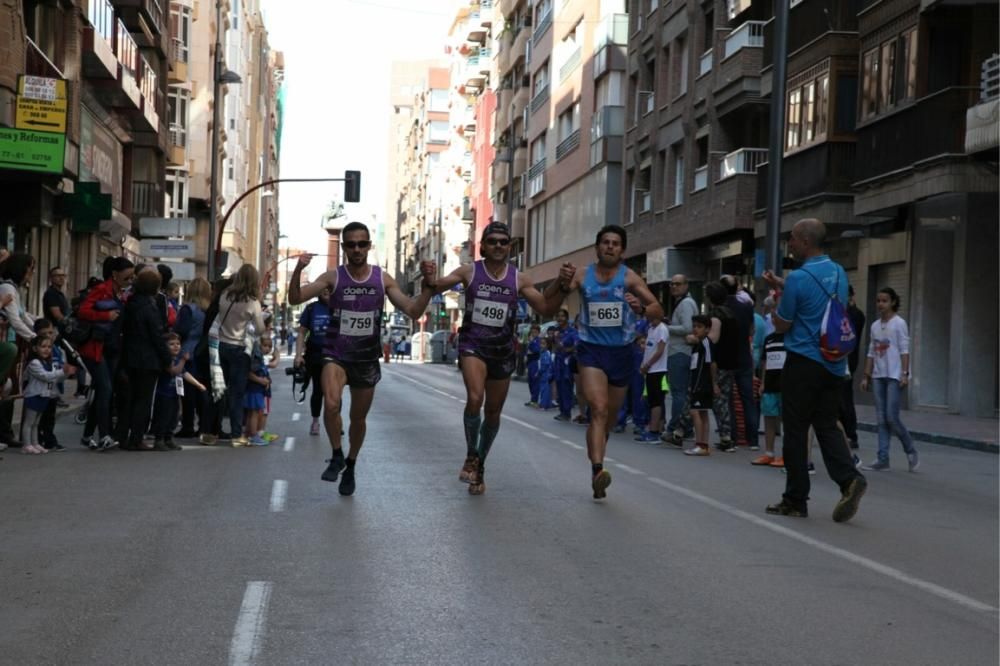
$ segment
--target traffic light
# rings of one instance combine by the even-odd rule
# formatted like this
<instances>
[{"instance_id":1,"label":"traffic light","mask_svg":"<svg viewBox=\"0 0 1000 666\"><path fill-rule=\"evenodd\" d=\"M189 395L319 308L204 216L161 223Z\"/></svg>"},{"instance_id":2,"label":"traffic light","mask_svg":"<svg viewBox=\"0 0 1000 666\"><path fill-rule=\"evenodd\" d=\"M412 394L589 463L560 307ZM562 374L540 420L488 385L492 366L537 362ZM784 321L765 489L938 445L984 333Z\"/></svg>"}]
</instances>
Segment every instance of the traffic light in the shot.
<instances>
[{"instance_id":1,"label":"traffic light","mask_svg":"<svg viewBox=\"0 0 1000 666\"><path fill-rule=\"evenodd\" d=\"M354 203L360 202L361 171L353 170L345 170L344 197L344 201Z\"/></svg>"}]
</instances>

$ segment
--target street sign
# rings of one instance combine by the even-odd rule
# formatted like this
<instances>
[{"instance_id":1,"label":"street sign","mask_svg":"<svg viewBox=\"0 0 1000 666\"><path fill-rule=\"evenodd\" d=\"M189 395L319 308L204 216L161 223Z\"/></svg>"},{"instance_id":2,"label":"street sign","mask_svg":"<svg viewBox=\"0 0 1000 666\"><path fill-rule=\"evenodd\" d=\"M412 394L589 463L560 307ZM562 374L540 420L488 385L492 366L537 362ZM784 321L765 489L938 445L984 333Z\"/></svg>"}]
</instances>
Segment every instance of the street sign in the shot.
<instances>
[{"instance_id":1,"label":"street sign","mask_svg":"<svg viewBox=\"0 0 1000 666\"><path fill-rule=\"evenodd\" d=\"M61 174L63 170L63 164L65 153L65 135L0 127L0 168Z\"/></svg>"},{"instance_id":2,"label":"street sign","mask_svg":"<svg viewBox=\"0 0 1000 666\"><path fill-rule=\"evenodd\" d=\"M67 101L63 100L50 101L33 99L18 95L16 104L15 127L21 129L25 129L61 133L65 133L66 129Z\"/></svg>"},{"instance_id":3,"label":"street sign","mask_svg":"<svg viewBox=\"0 0 1000 666\"><path fill-rule=\"evenodd\" d=\"M140 243L140 254L146 257L169 258L193 258L195 255L195 240L190 240L142 239Z\"/></svg>"},{"instance_id":4,"label":"street sign","mask_svg":"<svg viewBox=\"0 0 1000 666\"><path fill-rule=\"evenodd\" d=\"M139 219L140 232L143 237L177 237L194 236L196 233L196 226L194 218L158 218L144 217Z\"/></svg>"},{"instance_id":5,"label":"street sign","mask_svg":"<svg viewBox=\"0 0 1000 666\"><path fill-rule=\"evenodd\" d=\"M35 100L54 101L67 99L66 84L65 80L53 78L25 75L20 75L18 79L18 95Z\"/></svg>"}]
</instances>

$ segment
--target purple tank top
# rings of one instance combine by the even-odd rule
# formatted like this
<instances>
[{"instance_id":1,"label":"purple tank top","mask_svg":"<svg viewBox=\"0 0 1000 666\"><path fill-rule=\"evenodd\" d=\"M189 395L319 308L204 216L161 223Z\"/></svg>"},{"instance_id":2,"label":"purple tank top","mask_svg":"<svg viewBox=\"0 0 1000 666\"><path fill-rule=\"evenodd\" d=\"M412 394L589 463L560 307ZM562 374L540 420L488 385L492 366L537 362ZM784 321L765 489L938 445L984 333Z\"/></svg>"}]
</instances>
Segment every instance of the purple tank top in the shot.
<instances>
[{"instance_id":1,"label":"purple tank top","mask_svg":"<svg viewBox=\"0 0 1000 666\"><path fill-rule=\"evenodd\" d=\"M505 359L514 353L515 331L518 295L517 267L508 263L503 279L493 280L481 260L473 264L473 276L466 293L463 323L459 333L459 353L470 352L490 359Z\"/></svg>"},{"instance_id":2,"label":"purple tank top","mask_svg":"<svg viewBox=\"0 0 1000 666\"><path fill-rule=\"evenodd\" d=\"M344 362L378 361L382 354L380 333L385 294L381 269L377 266L370 266L370 273L367 279L361 282L355 281L343 265L338 270L337 285L329 301L331 316L327 329L323 355Z\"/></svg>"}]
</instances>

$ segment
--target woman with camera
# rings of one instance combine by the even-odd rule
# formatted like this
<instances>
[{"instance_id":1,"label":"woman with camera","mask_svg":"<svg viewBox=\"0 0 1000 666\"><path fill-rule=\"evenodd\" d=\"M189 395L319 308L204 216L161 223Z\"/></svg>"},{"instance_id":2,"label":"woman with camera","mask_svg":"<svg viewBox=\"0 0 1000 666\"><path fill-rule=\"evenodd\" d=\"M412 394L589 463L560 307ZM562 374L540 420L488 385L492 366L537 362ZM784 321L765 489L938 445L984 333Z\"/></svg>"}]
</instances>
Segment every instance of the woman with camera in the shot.
<instances>
[{"instance_id":1,"label":"woman with camera","mask_svg":"<svg viewBox=\"0 0 1000 666\"><path fill-rule=\"evenodd\" d=\"M309 435L318 436L320 432L320 418L323 405L323 394L321 378L323 365L322 348L331 315L328 301L331 291L328 287L320 295L317 300L308 304L300 317L298 341L296 346L295 371L304 368L312 384L312 393L310 399L312 421Z\"/></svg>"}]
</instances>

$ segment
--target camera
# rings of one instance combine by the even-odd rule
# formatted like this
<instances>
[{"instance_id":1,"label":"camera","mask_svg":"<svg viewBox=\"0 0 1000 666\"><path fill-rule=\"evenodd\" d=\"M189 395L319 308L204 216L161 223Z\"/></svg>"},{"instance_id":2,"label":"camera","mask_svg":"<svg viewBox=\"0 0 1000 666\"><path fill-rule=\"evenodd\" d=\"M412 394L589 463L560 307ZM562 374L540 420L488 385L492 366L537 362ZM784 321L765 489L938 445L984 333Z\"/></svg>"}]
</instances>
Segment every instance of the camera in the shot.
<instances>
[{"instance_id":1,"label":"camera","mask_svg":"<svg viewBox=\"0 0 1000 666\"><path fill-rule=\"evenodd\" d=\"M308 372L305 366L296 366L285 368L285 374L293 377L293 382L300 383L305 383L308 378Z\"/></svg>"}]
</instances>

